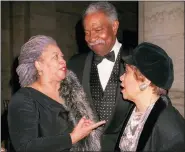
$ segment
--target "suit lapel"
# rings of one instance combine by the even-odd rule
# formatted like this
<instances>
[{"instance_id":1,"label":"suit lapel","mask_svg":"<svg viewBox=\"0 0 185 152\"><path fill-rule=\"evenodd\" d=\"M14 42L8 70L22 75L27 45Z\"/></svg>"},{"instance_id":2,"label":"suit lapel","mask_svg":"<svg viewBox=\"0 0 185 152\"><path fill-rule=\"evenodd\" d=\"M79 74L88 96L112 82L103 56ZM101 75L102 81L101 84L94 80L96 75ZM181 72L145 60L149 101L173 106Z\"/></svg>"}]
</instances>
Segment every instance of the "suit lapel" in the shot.
<instances>
[{"instance_id":1,"label":"suit lapel","mask_svg":"<svg viewBox=\"0 0 185 152\"><path fill-rule=\"evenodd\" d=\"M91 66L93 57L93 53L91 52L89 52L89 54L87 56L84 67L82 79L82 84L84 88L84 89L86 92L88 97L90 97L92 99L90 88L90 78Z\"/></svg>"},{"instance_id":2,"label":"suit lapel","mask_svg":"<svg viewBox=\"0 0 185 152\"><path fill-rule=\"evenodd\" d=\"M166 108L166 104L162 99L161 97L160 97L157 102L156 102L147 119L144 126L138 142L137 150L135 151L142 151L144 148L146 144L146 143L151 135L152 131L159 116L162 111Z\"/></svg>"},{"instance_id":3,"label":"suit lapel","mask_svg":"<svg viewBox=\"0 0 185 152\"><path fill-rule=\"evenodd\" d=\"M99 119L95 108L94 105L91 93L90 84L90 78L91 68L93 57L93 53L92 51L90 52L89 53L86 58L83 72L82 77L82 84L85 91L87 95L87 97L91 107L94 114L94 117L95 121L99 121Z\"/></svg>"},{"instance_id":4,"label":"suit lapel","mask_svg":"<svg viewBox=\"0 0 185 152\"><path fill-rule=\"evenodd\" d=\"M110 120L106 126L105 129L105 133L114 133L118 131L127 117L127 114L128 116L130 110L132 110L134 105L130 102L125 100L124 101L122 96L120 84L118 84L117 87L116 104L114 109L113 110L113 114ZM120 62L119 69L120 69L118 80L120 77L124 72L124 64L121 60ZM123 53L123 47L120 48L121 54L120 54L122 57Z\"/></svg>"}]
</instances>

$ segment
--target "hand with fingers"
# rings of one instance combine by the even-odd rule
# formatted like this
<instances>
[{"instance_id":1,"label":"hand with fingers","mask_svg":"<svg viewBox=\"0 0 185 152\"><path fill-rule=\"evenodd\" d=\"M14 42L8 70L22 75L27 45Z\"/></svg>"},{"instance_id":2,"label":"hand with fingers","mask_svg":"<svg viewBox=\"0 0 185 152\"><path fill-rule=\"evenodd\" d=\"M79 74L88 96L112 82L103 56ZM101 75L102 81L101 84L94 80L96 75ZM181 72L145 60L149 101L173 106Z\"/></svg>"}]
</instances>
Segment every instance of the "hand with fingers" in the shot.
<instances>
[{"instance_id":1,"label":"hand with fingers","mask_svg":"<svg viewBox=\"0 0 185 152\"><path fill-rule=\"evenodd\" d=\"M78 142L80 140L84 138L89 135L92 131L92 130L97 128L102 125L106 123L106 121L100 121L96 123L90 120L85 118L86 117L82 117L76 126L70 134L72 140L72 144L74 144Z\"/></svg>"}]
</instances>

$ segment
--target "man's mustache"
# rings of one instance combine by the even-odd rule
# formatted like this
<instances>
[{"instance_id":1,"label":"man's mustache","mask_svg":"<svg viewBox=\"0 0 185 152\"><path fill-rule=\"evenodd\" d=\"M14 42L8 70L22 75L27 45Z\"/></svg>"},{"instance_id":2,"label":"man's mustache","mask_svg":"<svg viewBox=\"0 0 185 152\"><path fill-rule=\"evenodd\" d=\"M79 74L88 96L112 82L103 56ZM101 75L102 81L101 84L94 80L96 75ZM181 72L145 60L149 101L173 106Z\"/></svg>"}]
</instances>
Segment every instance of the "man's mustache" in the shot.
<instances>
[{"instance_id":1,"label":"man's mustache","mask_svg":"<svg viewBox=\"0 0 185 152\"><path fill-rule=\"evenodd\" d=\"M105 41L100 39L94 42L90 43L87 43L91 46L99 44L105 44Z\"/></svg>"}]
</instances>

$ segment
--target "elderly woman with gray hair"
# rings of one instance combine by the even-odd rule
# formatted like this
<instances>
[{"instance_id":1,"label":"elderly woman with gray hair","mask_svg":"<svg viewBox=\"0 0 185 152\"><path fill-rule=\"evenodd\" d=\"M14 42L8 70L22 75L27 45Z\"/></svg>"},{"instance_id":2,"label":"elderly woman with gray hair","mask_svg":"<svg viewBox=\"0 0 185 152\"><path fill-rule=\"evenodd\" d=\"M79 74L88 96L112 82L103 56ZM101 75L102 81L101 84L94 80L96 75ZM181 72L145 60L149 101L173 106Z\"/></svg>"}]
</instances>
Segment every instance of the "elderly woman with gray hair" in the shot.
<instances>
[{"instance_id":1,"label":"elderly woman with gray hair","mask_svg":"<svg viewBox=\"0 0 185 152\"><path fill-rule=\"evenodd\" d=\"M8 121L10 137L14 149L18 152L45 152L77 151L98 151L100 147L99 139L100 133L100 129L93 130L106 122L104 121L96 122L97 118L95 116L94 112L91 108L91 106L87 101L83 90L74 74L66 69L66 64L63 54L57 45L56 41L52 38L47 36L39 35L31 38L22 46L19 58L19 65L16 70L19 76L19 81L21 85L21 89L13 96L9 105Z\"/></svg>"}]
</instances>

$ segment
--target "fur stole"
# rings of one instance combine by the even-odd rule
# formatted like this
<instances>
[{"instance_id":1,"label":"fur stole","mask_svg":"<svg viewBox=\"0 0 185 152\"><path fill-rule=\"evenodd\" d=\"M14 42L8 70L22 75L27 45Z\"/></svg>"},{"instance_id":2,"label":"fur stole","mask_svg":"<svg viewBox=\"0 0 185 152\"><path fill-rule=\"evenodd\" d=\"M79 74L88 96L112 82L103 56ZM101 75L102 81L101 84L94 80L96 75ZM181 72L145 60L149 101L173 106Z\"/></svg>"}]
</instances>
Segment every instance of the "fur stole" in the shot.
<instances>
[{"instance_id":1,"label":"fur stole","mask_svg":"<svg viewBox=\"0 0 185 152\"><path fill-rule=\"evenodd\" d=\"M68 69L66 78L61 82L61 86L59 90L60 96L64 99L65 103L64 105L65 109L69 112L69 123L72 123L73 126L71 127L75 127L78 122L82 117L82 116L86 116L86 118L88 118L96 122L98 121L97 116L95 110L91 110L93 109L93 107L87 100L85 93L76 76L72 71L69 70ZM100 137L102 133L102 127L100 127L95 130L93 130L91 134L87 137L80 141L76 144L72 146L71 151L100 151Z\"/></svg>"}]
</instances>

